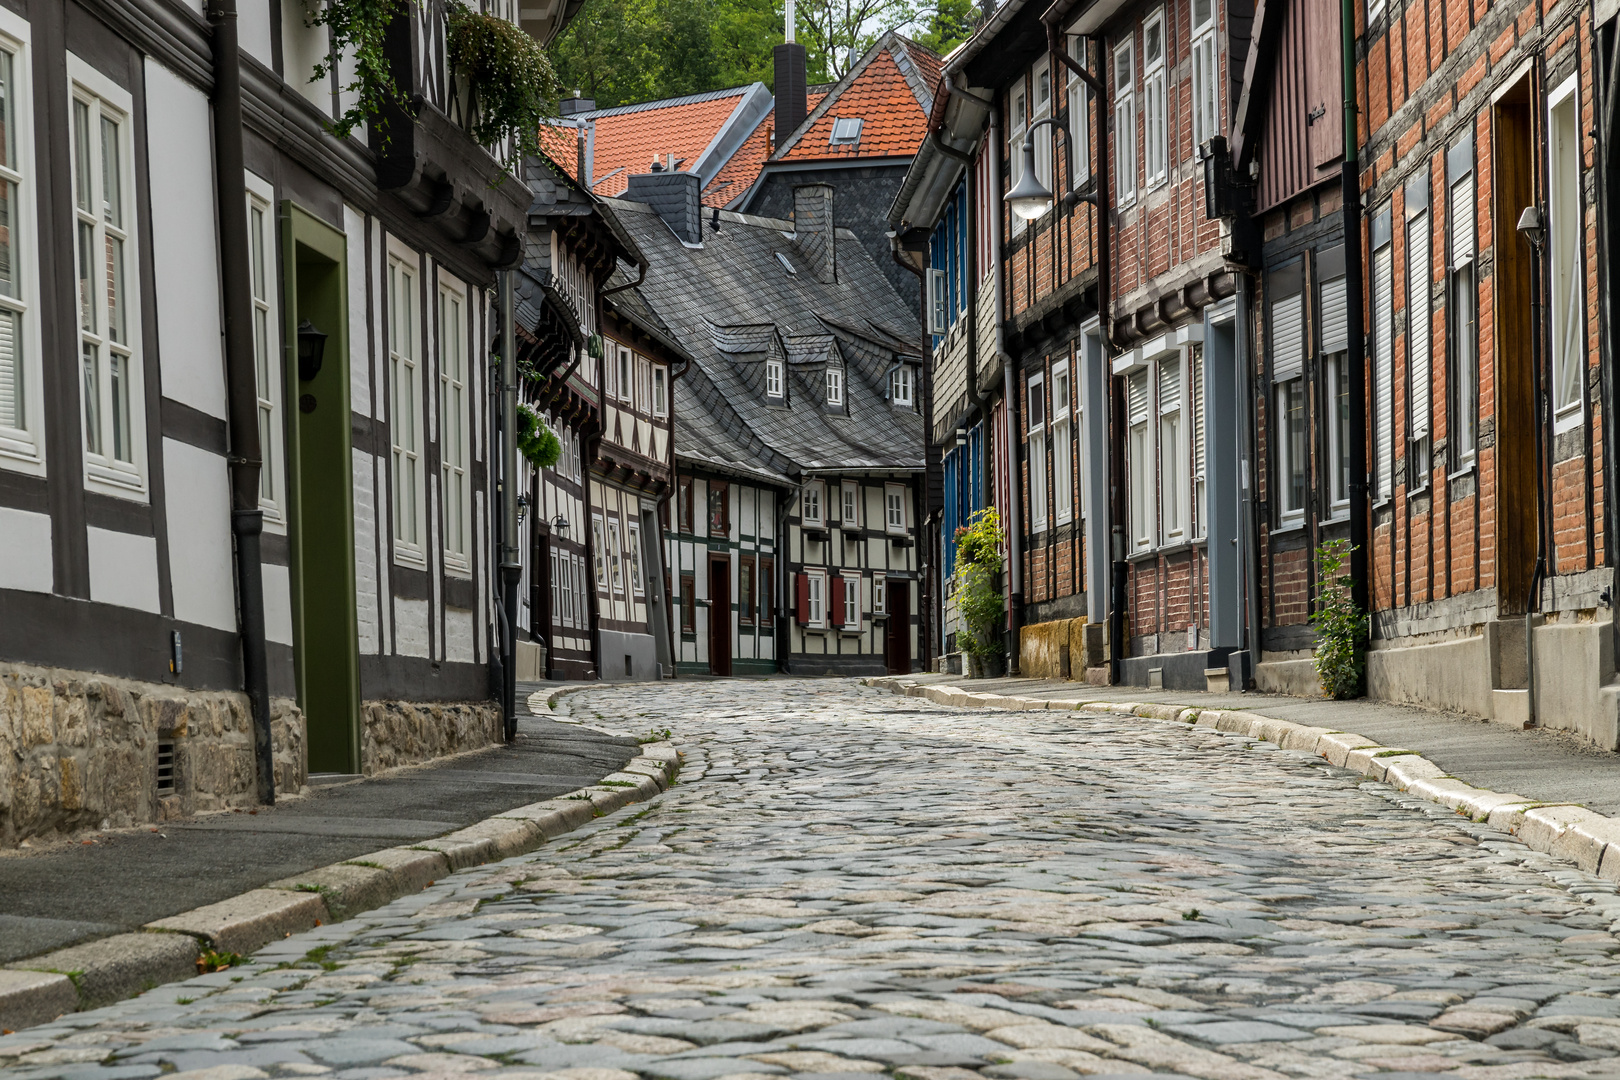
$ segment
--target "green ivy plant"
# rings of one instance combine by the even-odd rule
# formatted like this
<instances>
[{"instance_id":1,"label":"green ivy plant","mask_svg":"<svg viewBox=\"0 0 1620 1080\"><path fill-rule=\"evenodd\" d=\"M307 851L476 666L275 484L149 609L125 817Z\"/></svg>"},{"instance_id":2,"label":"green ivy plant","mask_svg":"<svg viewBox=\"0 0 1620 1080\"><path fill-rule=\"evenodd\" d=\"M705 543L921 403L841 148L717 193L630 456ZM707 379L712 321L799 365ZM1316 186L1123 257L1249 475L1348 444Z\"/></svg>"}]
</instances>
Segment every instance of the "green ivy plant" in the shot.
<instances>
[{"instance_id":1,"label":"green ivy plant","mask_svg":"<svg viewBox=\"0 0 1620 1080\"><path fill-rule=\"evenodd\" d=\"M535 468L550 468L555 466L560 459L562 449L560 439L540 415L528 405L520 403L517 408L517 448Z\"/></svg>"},{"instance_id":2,"label":"green ivy plant","mask_svg":"<svg viewBox=\"0 0 1620 1080\"><path fill-rule=\"evenodd\" d=\"M957 562L954 574L958 610L962 625L957 636L961 649L985 662L1002 654L1001 635L1004 624L1004 597L996 586L996 579L1003 567L1002 552L1006 540L995 508L987 507L975 513L967 524L956 531Z\"/></svg>"},{"instance_id":3,"label":"green ivy plant","mask_svg":"<svg viewBox=\"0 0 1620 1080\"><path fill-rule=\"evenodd\" d=\"M1317 549L1318 583L1311 622L1319 634L1313 662L1325 695L1336 700L1360 695L1365 662L1366 636L1366 616L1352 599L1353 578L1345 572L1353 547L1349 540L1323 542Z\"/></svg>"},{"instance_id":4,"label":"green ivy plant","mask_svg":"<svg viewBox=\"0 0 1620 1080\"><path fill-rule=\"evenodd\" d=\"M447 14L447 60L453 72L466 82L469 92L469 134L483 146L496 146L512 139L520 155L533 154L539 150L538 134L542 124L556 113L559 83L545 50L518 26L496 16L476 11L455 0L451 0Z\"/></svg>"},{"instance_id":5,"label":"green ivy plant","mask_svg":"<svg viewBox=\"0 0 1620 1080\"><path fill-rule=\"evenodd\" d=\"M329 28L331 36L331 52L315 68L311 82L329 79L339 57L348 56L354 60L354 79L343 89L354 96L353 104L332 123L331 132L339 138L346 138L367 121L372 122L383 139L387 138L384 110L390 106L407 107L406 95L395 82L390 64L383 50L389 23L407 11L407 0L328 0L312 9L306 1L306 20L310 26Z\"/></svg>"}]
</instances>

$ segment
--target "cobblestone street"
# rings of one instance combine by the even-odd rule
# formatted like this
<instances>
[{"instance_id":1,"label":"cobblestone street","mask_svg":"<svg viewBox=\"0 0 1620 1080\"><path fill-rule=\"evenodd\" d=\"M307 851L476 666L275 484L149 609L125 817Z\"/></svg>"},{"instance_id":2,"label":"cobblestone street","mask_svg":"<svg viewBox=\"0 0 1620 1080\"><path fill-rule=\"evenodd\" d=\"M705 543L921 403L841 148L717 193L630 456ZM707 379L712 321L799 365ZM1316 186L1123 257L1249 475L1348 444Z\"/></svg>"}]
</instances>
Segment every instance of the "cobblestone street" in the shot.
<instances>
[{"instance_id":1,"label":"cobblestone street","mask_svg":"<svg viewBox=\"0 0 1620 1080\"><path fill-rule=\"evenodd\" d=\"M176 1072L213 1080L329 1074L338 1080L462 1074L556 1080L879 1080L1070 1080L1073 1076L1158 1073L1224 1080L1287 1076L1620 1077L1620 971L1611 927L1615 887L1444 810L1299 753L1183 725L1128 717L950 709L835 680L605 686L568 698L577 719L627 731L671 728L687 760L679 785L652 803L604 818L529 855L459 873L392 905L282 941L241 966L0 1038L0 1067L19 1080L136 1080Z\"/></svg>"}]
</instances>

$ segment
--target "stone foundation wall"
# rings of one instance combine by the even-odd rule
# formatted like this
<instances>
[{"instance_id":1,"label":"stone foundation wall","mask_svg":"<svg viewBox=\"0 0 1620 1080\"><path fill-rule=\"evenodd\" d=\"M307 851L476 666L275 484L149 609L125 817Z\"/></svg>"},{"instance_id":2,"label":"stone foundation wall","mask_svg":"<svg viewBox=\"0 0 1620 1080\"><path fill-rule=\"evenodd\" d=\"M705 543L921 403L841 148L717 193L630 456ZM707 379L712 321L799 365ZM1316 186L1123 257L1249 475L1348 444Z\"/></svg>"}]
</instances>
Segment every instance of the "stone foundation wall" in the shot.
<instances>
[{"instance_id":1,"label":"stone foundation wall","mask_svg":"<svg viewBox=\"0 0 1620 1080\"><path fill-rule=\"evenodd\" d=\"M367 775L504 742L502 709L498 702L418 703L394 701L370 701L362 704L362 772Z\"/></svg>"},{"instance_id":2,"label":"stone foundation wall","mask_svg":"<svg viewBox=\"0 0 1620 1080\"><path fill-rule=\"evenodd\" d=\"M234 692L201 691L21 664L0 664L0 845L12 847L29 838L57 839L84 829L119 828L256 803L251 713L246 695ZM308 773L304 718L292 699L272 700L272 730L277 791L294 794L303 788ZM159 745L172 750L172 785L159 790Z\"/></svg>"}]
</instances>

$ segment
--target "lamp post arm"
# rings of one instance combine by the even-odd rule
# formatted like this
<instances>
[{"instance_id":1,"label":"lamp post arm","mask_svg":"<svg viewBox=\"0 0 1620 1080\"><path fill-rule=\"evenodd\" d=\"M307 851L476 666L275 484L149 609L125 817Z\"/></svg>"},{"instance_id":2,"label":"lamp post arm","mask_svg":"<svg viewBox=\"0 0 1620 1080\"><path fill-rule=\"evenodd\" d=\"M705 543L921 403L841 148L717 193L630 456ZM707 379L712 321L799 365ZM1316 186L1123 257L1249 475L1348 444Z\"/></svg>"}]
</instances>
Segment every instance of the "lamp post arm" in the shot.
<instances>
[{"instance_id":1,"label":"lamp post arm","mask_svg":"<svg viewBox=\"0 0 1620 1080\"><path fill-rule=\"evenodd\" d=\"M1047 116L1036 121L1027 129L1024 139L1023 148L1027 151L1033 152L1035 131L1043 125L1050 125L1062 131L1063 136L1065 175L1068 183L1073 184L1074 170L1072 136L1069 129L1064 121L1055 116ZM1061 200L1067 207L1072 207L1071 193L1066 193ZM1054 175L1052 179L1055 188L1057 179Z\"/></svg>"}]
</instances>

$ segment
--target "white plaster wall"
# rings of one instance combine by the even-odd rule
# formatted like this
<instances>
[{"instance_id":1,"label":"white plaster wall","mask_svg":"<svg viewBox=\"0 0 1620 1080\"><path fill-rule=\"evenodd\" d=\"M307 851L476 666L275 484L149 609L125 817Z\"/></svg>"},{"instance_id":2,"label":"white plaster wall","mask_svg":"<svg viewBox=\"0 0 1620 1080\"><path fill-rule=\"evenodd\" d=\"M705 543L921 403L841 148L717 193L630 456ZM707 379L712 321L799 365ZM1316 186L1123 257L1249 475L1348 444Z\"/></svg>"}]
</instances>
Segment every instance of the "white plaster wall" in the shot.
<instances>
[{"instance_id":1,"label":"white plaster wall","mask_svg":"<svg viewBox=\"0 0 1620 1080\"><path fill-rule=\"evenodd\" d=\"M355 560L356 580L356 607L358 623L358 650L362 655L375 655L381 651L377 574L376 502L374 488L375 469L372 455L356 448L352 453Z\"/></svg>"},{"instance_id":2,"label":"white plaster wall","mask_svg":"<svg viewBox=\"0 0 1620 1080\"><path fill-rule=\"evenodd\" d=\"M271 0L238 0L239 39L241 47L267 67L273 66L271 27Z\"/></svg>"},{"instance_id":3,"label":"white plaster wall","mask_svg":"<svg viewBox=\"0 0 1620 1080\"><path fill-rule=\"evenodd\" d=\"M446 607L444 614L445 636L445 659L450 662L474 663L476 659L475 646L475 613L468 610Z\"/></svg>"},{"instance_id":4,"label":"white plaster wall","mask_svg":"<svg viewBox=\"0 0 1620 1080\"><path fill-rule=\"evenodd\" d=\"M230 532L230 500L226 463L223 457L172 439L163 439L170 568L175 618L224 630L236 630L232 540Z\"/></svg>"},{"instance_id":5,"label":"white plaster wall","mask_svg":"<svg viewBox=\"0 0 1620 1080\"><path fill-rule=\"evenodd\" d=\"M371 401L368 326L368 294L366 286L366 238L364 217L346 203L342 209L347 248L348 301L350 314L348 351L350 367L351 411L363 416L371 416Z\"/></svg>"},{"instance_id":6,"label":"white plaster wall","mask_svg":"<svg viewBox=\"0 0 1620 1080\"><path fill-rule=\"evenodd\" d=\"M396 652L400 655L413 656L425 658L429 657L429 645L428 626L429 606L426 600L412 600L394 597L394 616L396 631Z\"/></svg>"},{"instance_id":7,"label":"white plaster wall","mask_svg":"<svg viewBox=\"0 0 1620 1080\"><path fill-rule=\"evenodd\" d=\"M162 393L217 418L227 417L221 336L210 110L207 96L152 60L145 63L147 107L151 125L150 188L161 196L152 200L152 237Z\"/></svg>"},{"instance_id":8,"label":"white plaster wall","mask_svg":"<svg viewBox=\"0 0 1620 1080\"><path fill-rule=\"evenodd\" d=\"M328 45L327 29L310 27L306 21L312 6L304 0L283 0L281 6L284 77L289 86L308 100L325 115L331 115L332 105L329 79L314 84L310 79L316 65L325 59Z\"/></svg>"},{"instance_id":9,"label":"white plaster wall","mask_svg":"<svg viewBox=\"0 0 1620 1080\"><path fill-rule=\"evenodd\" d=\"M156 538L89 527L87 533L91 594L91 601L153 612L160 611Z\"/></svg>"},{"instance_id":10,"label":"white plaster wall","mask_svg":"<svg viewBox=\"0 0 1620 1080\"><path fill-rule=\"evenodd\" d=\"M262 567L266 636L269 641L290 646L294 644L291 598L290 570L287 566L265 563Z\"/></svg>"},{"instance_id":11,"label":"white plaster wall","mask_svg":"<svg viewBox=\"0 0 1620 1080\"><path fill-rule=\"evenodd\" d=\"M53 587L52 525L48 515L0 507L0 566L0 588L49 593Z\"/></svg>"}]
</instances>

